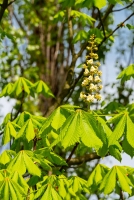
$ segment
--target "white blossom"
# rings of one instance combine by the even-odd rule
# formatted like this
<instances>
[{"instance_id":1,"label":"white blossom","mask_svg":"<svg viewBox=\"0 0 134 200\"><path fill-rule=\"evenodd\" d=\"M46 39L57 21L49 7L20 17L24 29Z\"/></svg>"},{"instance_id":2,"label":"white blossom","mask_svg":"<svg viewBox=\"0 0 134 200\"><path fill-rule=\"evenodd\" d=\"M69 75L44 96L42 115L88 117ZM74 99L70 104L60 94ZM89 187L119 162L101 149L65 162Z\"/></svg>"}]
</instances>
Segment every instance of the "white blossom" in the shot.
<instances>
[{"instance_id":1,"label":"white blossom","mask_svg":"<svg viewBox=\"0 0 134 200\"><path fill-rule=\"evenodd\" d=\"M94 98L95 96L95 99L100 100L102 99L100 98L102 98L100 94L95 94Z\"/></svg>"},{"instance_id":2,"label":"white blossom","mask_svg":"<svg viewBox=\"0 0 134 200\"><path fill-rule=\"evenodd\" d=\"M98 74L100 77L102 75L102 71L98 71L97 75Z\"/></svg>"},{"instance_id":3,"label":"white blossom","mask_svg":"<svg viewBox=\"0 0 134 200\"><path fill-rule=\"evenodd\" d=\"M102 85L98 85L98 89L100 90L104 87Z\"/></svg>"},{"instance_id":4,"label":"white blossom","mask_svg":"<svg viewBox=\"0 0 134 200\"><path fill-rule=\"evenodd\" d=\"M94 95L89 95L91 94L88 95L86 100L89 102L93 102L94 100Z\"/></svg>"},{"instance_id":5,"label":"white blossom","mask_svg":"<svg viewBox=\"0 0 134 200\"><path fill-rule=\"evenodd\" d=\"M92 72L94 72L95 74L96 70L93 65L92 67L91 65L90 72L94 73Z\"/></svg>"},{"instance_id":6,"label":"white blossom","mask_svg":"<svg viewBox=\"0 0 134 200\"><path fill-rule=\"evenodd\" d=\"M91 64L92 66L93 62L93 59L89 59L91 60L87 60L87 64Z\"/></svg>"},{"instance_id":7,"label":"white blossom","mask_svg":"<svg viewBox=\"0 0 134 200\"><path fill-rule=\"evenodd\" d=\"M94 91L98 90L97 89L97 85L95 85L91 83L89 89L89 90Z\"/></svg>"},{"instance_id":8,"label":"white blossom","mask_svg":"<svg viewBox=\"0 0 134 200\"><path fill-rule=\"evenodd\" d=\"M89 81L93 81L93 76L90 75L88 78Z\"/></svg>"},{"instance_id":9,"label":"white blossom","mask_svg":"<svg viewBox=\"0 0 134 200\"><path fill-rule=\"evenodd\" d=\"M84 86L88 85L89 81L87 77L86 79L83 80L82 85L83 86Z\"/></svg>"},{"instance_id":10,"label":"white blossom","mask_svg":"<svg viewBox=\"0 0 134 200\"><path fill-rule=\"evenodd\" d=\"M87 69L85 69L84 74L86 76L90 75L89 74L89 70Z\"/></svg>"},{"instance_id":11,"label":"white blossom","mask_svg":"<svg viewBox=\"0 0 134 200\"><path fill-rule=\"evenodd\" d=\"M101 82L101 78L100 80L99 76L95 76L94 81L98 83Z\"/></svg>"}]
</instances>

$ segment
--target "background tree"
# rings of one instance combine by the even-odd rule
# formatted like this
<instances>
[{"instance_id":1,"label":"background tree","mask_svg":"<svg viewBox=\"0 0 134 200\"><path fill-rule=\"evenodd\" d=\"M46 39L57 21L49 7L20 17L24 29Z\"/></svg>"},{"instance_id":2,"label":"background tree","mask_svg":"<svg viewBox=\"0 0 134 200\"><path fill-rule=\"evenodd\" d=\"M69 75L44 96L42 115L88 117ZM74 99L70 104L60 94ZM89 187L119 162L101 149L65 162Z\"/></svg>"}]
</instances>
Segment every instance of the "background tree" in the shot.
<instances>
[{"instance_id":1,"label":"background tree","mask_svg":"<svg viewBox=\"0 0 134 200\"><path fill-rule=\"evenodd\" d=\"M106 166L99 164L99 158L111 155L121 162L121 153L125 152L132 157L134 156L133 117L133 104L130 104L133 92L133 87L131 87L125 82L134 76L133 61L133 25L130 20L134 14L133 7L134 1L108 0L53 0L45 1L34 0L14 1L2 0L0 5L1 39L1 65L0 69L1 73L1 77L0 86L2 90L0 97L5 96L16 99L16 102L11 113L8 113L1 125L1 135L2 145L10 143L9 150L5 150L0 157L0 178L1 182L0 193L2 199L89 199L92 193L99 199L108 199L107 195L113 192L117 194L117 199L125 199L125 191L132 197L134 194L134 169L129 167L122 167L116 166L110 169ZM118 38L120 42L118 46L118 61L117 65L119 74L118 78L122 81L114 84L114 91L115 95L109 97L109 92L107 92L107 86L104 86L104 96L106 100L106 105L100 103L96 100L101 100L100 89L102 89L100 66L99 62L105 62L106 57L114 42L114 38L119 30ZM114 27L113 14L120 11L127 10L127 16L118 24ZM123 46L124 41L123 30L128 29L131 37L128 48ZM127 69L123 70L124 66L123 57L130 55L126 65ZM89 161L96 160L95 166L91 167ZM74 174L78 176L70 176Z\"/></svg>"}]
</instances>

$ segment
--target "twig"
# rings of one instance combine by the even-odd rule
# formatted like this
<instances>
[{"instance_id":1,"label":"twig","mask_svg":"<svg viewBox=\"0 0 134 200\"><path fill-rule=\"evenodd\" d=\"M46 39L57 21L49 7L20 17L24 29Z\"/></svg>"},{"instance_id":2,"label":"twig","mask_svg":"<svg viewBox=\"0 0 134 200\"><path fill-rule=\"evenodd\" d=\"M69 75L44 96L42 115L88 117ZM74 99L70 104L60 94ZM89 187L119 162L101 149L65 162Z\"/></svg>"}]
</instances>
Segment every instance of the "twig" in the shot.
<instances>
[{"instance_id":1,"label":"twig","mask_svg":"<svg viewBox=\"0 0 134 200\"><path fill-rule=\"evenodd\" d=\"M75 151L79 144L78 142L77 142L71 152L69 156L66 161L67 165L68 164L72 157ZM61 171L66 167L64 166L62 166L60 170Z\"/></svg>"},{"instance_id":2,"label":"twig","mask_svg":"<svg viewBox=\"0 0 134 200\"><path fill-rule=\"evenodd\" d=\"M108 16L111 12L114 6L115 5L110 4L107 9L105 14L102 19L103 23L104 23L104 22L107 18ZM101 26L101 21L97 26L98 27L95 27L99 29Z\"/></svg>"},{"instance_id":3,"label":"twig","mask_svg":"<svg viewBox=\"0 0 134 200\"><path fill-rule=\"evenodd\" d=\"M118 29L124 25L124 23L134 15L134 12L122 22L107 36L103 38L102 42L97 46L100 47L103 43L104 42L112 35L114 35L112 34L118 30Z\"/></svg>"},{"instance_id":4,"label":"twig","mask_svg":"<svg viewBox=\"0 0 134 200\"><path fill-rule=\"evenodd\" d=\"M102 28L104 37L105 39L106 35L105 30L103 22L101 18L101 14L99 9L97 7L98 13L98 14Z\"/></svg>"},{"instance_id":5,"label":"twig","mask_svg":"<svg viewBox=\"0 0 134 200\"><path fill-rule=\"evenodd\" d=\"M120 190L120 200L124 200L123 193L121 189Z\"/></svg>"},{"instance_id":6,"label":"twig","mask_svg":"<svg viewBox=\"0 0 134 200\"><path fill-rule=\"evenodd\" d=\"M121 9L112 10L112 12L116 12L121 11L130 7L133 5L134 1L132 3L125 7Z\"/></svg>"}]
</instances>

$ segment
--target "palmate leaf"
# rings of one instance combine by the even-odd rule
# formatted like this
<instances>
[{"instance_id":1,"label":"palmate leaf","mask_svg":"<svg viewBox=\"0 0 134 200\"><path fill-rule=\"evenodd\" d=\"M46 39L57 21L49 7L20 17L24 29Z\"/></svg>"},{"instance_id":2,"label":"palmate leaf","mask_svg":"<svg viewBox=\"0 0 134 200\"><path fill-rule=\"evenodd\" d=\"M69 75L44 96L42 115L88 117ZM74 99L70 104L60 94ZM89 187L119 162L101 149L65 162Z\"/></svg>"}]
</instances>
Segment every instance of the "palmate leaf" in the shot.
<instances>
[{"instance_id":1,"label":"palmate leaf","mask_svg":"<svg viewBox=\"0 0 134 200\"><path fill-rule=\"evenodd\" d=\"M102 164L98 164L93 171L89 177L87 184L89 188L92 193L96 191L98 187L101 183L104 177L107 173L109 170L110 169L106 166Z\"/></svg>"},{"instance_id":2,"label":"palmate leaf","mask_svg":"<svg viewBox=\"0 0 134 200\"><path fill-rule=\"evenodd\" d=\"M75 36L73 39L73 43L77 43L78 41L87 40L89 35L88 32L84 31L85 30L80 30Z\"/></svg>"},{"instance_id":3,"label":"palmate leaf","mask_svg":"<svg viewBox=\"0 0 134 200\"><path fill-rule=\"evenodd\" d=\"M94 120L94 116L86 112L79 109L74 112L76 113L71 114L67 119L61 128L60 133L56 140L52 143L51 147L55 145L60 142L61 142L61 144L65 149L70 146L75 144L76 143L81 141L84 145L89 147L93 147L97 149L101 147L102 145L102 144L101 140L97 137L96 132L97 130L96 125Z\"/></svg>"},{"instance_id":4,"label":"palmate leaf","mask_svg":"<svg viewBox=\"0 0 134 200\"><path fill-rule=\"evenodd\" d=\"M11 161L16 154L15 151L10 150L7 150L3 151L3 152L0 156L0 163L2 163L4 165Z\"/></svg>"},{"instance_id":5,"label":"palmate leaf","mask_svg":"<svg viewBox=\"0 0 134 200\"><path fill-rule=\"evenodd\" d=\"M131 156L132 159L134 156L134 149L128 142L126 138L126 137L125 135L123 142L122 143L122 147L125 153L126 153Z\"/></svg>"},{"instance_id":6,"label":"palmate leaf","mask_svg":"<svg viewBox=\"0 0 134 200\"><path fill-rule=\"evenodd\" d=\"M53 129L58 130L63 124L66 120L71 114L72 113L74 112L77 107L78 109L78 106L67 105L63 105L59 107L53 112L52 113L46 120L44 123L44 124L40 130L40 131L39 135L40 134L44 133L46 128L50 127L50 129Z\"/></svg>"},{"instance_id":7,"label":"palmate leaf","mask_svg":"<svg viewBox=\"0 0 134 200\"><path fill-rule=\"evenodd\" d=\"M106 123L106 121L100 117L98 116L97 115L97 120L99 123L98 122L98 127L99 131L96 132L98 137L100 138L103 143L102 149L101 147L97 152L99 156L100 155L102 157L103 157L107 154L108 150L108 144L109 138L112 133L111 129L110 129Z\"/></svg>"},{"instance_id":8,"label":"palmate leaf","mask_svg":"<svg viewBox=\"0 0 134 200\"><path fill-rule=\"evenodd\" d=\"M89 0L91 1L85 0L77 0L75 4L76 6L80 8L85 7L89 7L94 6L99 8L100 9L104 7L105 5L106 7L106 0Z\"/></svg>"},{"instance_id":9,"label":"palmate leaf","mask_svg":"<svg viewBox=\"0 0 134 200\"><path fill-rule=\"evenodd\" d=\"M21 98L25 95L30 95L34 97L34 93L32 89L33 83L23 77L21 77L13 84L12 85L12 89L10 90L11 91L2 96L6 96ZM10 83L6 86L8 87L8 86Z\"/></svg>"},{"instance_id":10,"label":"palmate leaf","mask_svg":"<svg viewBox=\"0 0 134 200\"><path fill-rule=\"evenodd\" d=\"M127 130L126 137L128 142L132 147L133 149L134 147L134 124L130 118L128 114L127 119Z\"/></svg>"},{"instance_id":11,"label":"palmate leaf","mask_svg":"<svg viewBox=\"0 0 134 200\"><path fill-rule=\"evenodd\" d=\"M128 80L130 80L131 76L132 77L134 78L134 64L132 64L126 68L118 75L117 79L121 79L121 83L123 83Z\"/></svg>"},{"instance_id":12,"label":"palmate leaf","mask_svg":"<svg viewBox=\"0 0 134 200\"><path fill-rule=\"evenodd\" d=\"M24 126L25 122L30 118L31 118L31 114L28 112L25 111L21 113L13 122L20 126L20 127Z\"/></svg>"},{"instance_id":13,"label":"palmate leaf","mask_svg":"<svg viewBox=\"0 0 134 200\"><path fill-rule=\"evenodd\" d=\"M115 142L115 144L110 146L109 149L109 151L110 155L111 155L117 159L117 160L121 161L122 160L121 153L122 149L121 145L117 142Z\"/></svg>"},{"instance_id":14,"label":"palmate leaf","mask_svg":"<svg viewBox=\"0 0 134 200\"><path fill-rule=\"evenodd\" d=\"M24 188L24 190L27 194L27 191L29 187L28 185L22 176L22 175L19 174L18 171L14 171L10 176L12 180L13 180L17 183L23 188Z\"/></svg>"},{"instance_id":15,"label":"palmate leaf","mask_svg":"<svg viewBox=\"0 0 134 200\"><path fill-rule=\"evenodd\" d=\"M15 124L16 123L10 122L8 122L5 127L2 139L2 143L5 144L6 144L10 141L12 137L16 138L16 132L15 127L19 128L20 127Z\"/></svg>"},{"instance_id":16,"label":"palmate leaf","mask_svg":"<svg viewBox=\"0 0 134 200\"><path fill-rule=\"evenodd\" d=\"M80 192L79 193L82 191L83 192L89 193L89 191L87 187L87 181L77 176L73 176L71 177L70 177L68 181L69 181L69 187L71 187L74 193Z\"/></svg>"},{"instance_id":17,"label":"palmate leaf","mask_svg":"<svg viewBox=\"0 0 134 200\"><path fill-rule=\"evenodd\" d=\"M24 150L23 150L19 152L9 164L7 168L8 170L17 171L21 174L25 174L26 170L31 174L33 175L40 176L41 176L41 172L39 168L37 167L29 156L28 154L30 153L33 154L32 152Z\"/></svg>"},{"instance_id":18,"label":"palmate leaf","mask_svg":"<svg viewBox=\"0 0 134 200\"><path fill-rule=\"evenodd\" d=\"M26 139L27 137L28 142L33 139L34 139L35 135L35 132L33 124L31 119L28 119L24 126L21 128L16 137L16 139L17 139L25 135Z\"/></svg>"},{"instance_id":19,"label":"palmate leaf","mask_svg":"<svg viewBox=\"0 0 134 200\"><path fill-rule=\"evenodd\" d=\"M59 180L56 175L52 175L50 176L46 176L42 179L44 179L42 182L38 183L37 188L39 184L39 187L37 191L37 193L36 193L34 198L36 199L40 197L40 199L44 200L49 199L51 200L52 198L52 200L59 199L61 200L62 199L59 195L59 191L56 191L56 187L58 190L59 183L58 185L58 180Z\"/></svg>"},{"instance_id":20,"label":"palmate leaf","mask_svg":"<svg viewBox=\"0 0 134 200\"><path fill-rule=\"evenodd\" d=\"M42 200L47 200L45 199L54 200L61 200L63 199L59 196L58 191L55 190L51 184L48 184L46 190L44 191L42 191L41 195L43 196L39 199ZM36 193L34 198L36 199L40 196L37 196ZM44 190L45 188L46 187L43 188ZM42 189L42 188L40 189L41 191Z\"/></svg>"},{"instance_id":21,"label":"palmate leaf","mask_svg":"<svg viewBox=\"0 0 134 200\"><path fill-rule=\"evenodd\" d=\"M4 180L0 182L0 197L4 200L13 200L24 199L24 195L26 195L26 194L23 188L17 183L9 177L7 177L3 179Z\"/></svg>"},{"instance_id":22,"label":"palmate leaf","mask_svg":"<svg viewBox=\"0 0 134 200\"><path fill-rule=\"evenodd\" d=\"M42 148L38 150L35 150L34 153L35 155L36 153L38 158L38 154L43 156L43 158L45 158L51 162L52 163L58 165L67 165L67 164L63 158L53 152L51 152L49 148Z\"/></svg>"},{"instance_id":23,"label":"palmate leaf","mask_svg":"<svg viewBox=\"0 0 134 200\"><path fill-rule=\"evenodd\" d=\"M94 21L97 21L95 19L90 16L86 14L75 10L71 10L71 15L74 19L78 19L78 20L82 21L82 24L88 24L92 25Z\"/></svg>"},{"instance_id":24,"label":"palmate leaf","mask_svg":"<svg viewBox=\"0 0 134 200\"><path fill-rule=\"evenodd\" d=\"M134 134L133 132L134 128L134 124L131 119L130 117L131 115L129 117L129 112L127 111L123 112L120 114L116 114L118 115L114 117L109 120L108 122L111 122L116 121L116 125L114 130L112 134L109 138L109 146L113 145L123 136L125 136L123 140L123 141L127 139L127 141L132 148L134 148Z\"/></svg>"},{"instance_id":25,"label":"palmate leaf","mask_svg":"<svg viewBox=\"0 0 134 200\"><path fill-rule=\"evenodd\" d=\"M17 135L16 134L16 139L20 139L18 138L22 137L26 138L28 142L34 139L35 136L37 136L40 129L45 120L45 118L41 117L37 117L32 115L27 112L24 112L14 121L18 124L22 126Z\"/></svg>"},{"instance_id":26,"label":"palmate leaf","mask_svg":"<svg viewBox=\"0 0 134 200\"><path fill-rule=\"evenodd\" d=\"M44 82L41 80L40 80L36 82L33 86L34 91L39 94L41 93L42 94L46 97L54 97L54 96L52 92L45 82Z\"/></svg>"},{"instance_id":27,"label":"palmate leaf","mask_svg":"<svg viewBox=\"0 0 134 200\"><path fill-rule=\"evenodd\" d=\"M9 96L11 94L13 87L13 83L10 83L6 85L0 94L0 98L4 96Z\"/></svg>"},{"instance_id":28,"label":"palmate leaf","mask_svg":"<svg viewBox=\"0 0 134 200\"><path fill-rule=\"evenodd\" d=\"M123 191L128 193L131 194L131 189L129 188L134 186L133 185L130 180L127 176L128 172L127 173L126 167L116 166L114 166L114 168L113 166L105 176L101 183L101 184L99 188L100 192L104 192L104 194L110 194L115 188L117 183L118 184L118 188L119 186L122 190ZM117 181L118 179L118 183Z\"/></svg>"},{"instance_id":29,"label":"palmate leaf","mask_svg":"<svg viewBox=\"0 0 134 200\"><path fill-rule=\"evenodd\" d=\"M119 139L121 138L124 133L126 123L127 117L127 113L123 113L123 114L119 116L122 117L118 119L120 119L117 124L112 134L109 139L109 146L113 144Z\"/></svg>"}]
</instances>

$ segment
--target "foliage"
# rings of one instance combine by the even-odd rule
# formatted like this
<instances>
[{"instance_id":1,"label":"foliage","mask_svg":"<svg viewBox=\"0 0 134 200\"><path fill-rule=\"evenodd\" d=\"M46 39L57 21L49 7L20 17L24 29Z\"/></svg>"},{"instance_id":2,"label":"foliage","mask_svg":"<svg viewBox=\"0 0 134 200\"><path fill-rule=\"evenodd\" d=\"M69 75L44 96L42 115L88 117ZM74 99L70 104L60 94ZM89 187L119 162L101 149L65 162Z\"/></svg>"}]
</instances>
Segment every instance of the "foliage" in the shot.
<instances>
[{"instance_id":1,"label":"foliage","mask_svg":"<svg viewBox=\"0 0 134 200\"><path fill-rule=\"evenodd\" d=\"M133 32L133 24L128 24L124 27L124 23L134 15L133 12L113 30L110 25L113 25L112 13L126 9L130 9L134 2L122 0L78 0L40 1L36 0L32 1L14 1L2 0L0 6L0 19L1 25L0 29L1 43L1 81L0 85L1 89L0 97L6 97L15 99L16 103L11 112L6 115L0 126L1 144L2 147L8 146L0 152L0 199L7 200L31 200L36 199L47 200L85 200L90 198L92 194L97 195L98 199L107 199L109 194L113 193L118 195L119 199L123 199L126 193L130 196L134 196L134 168L127 166L114 166L110 168L105 165L99 163L99 159L104 157L113 156L116 160L121 161L123 152L134 158L134 103L130 102L121 104L120 98L116 101L109 101L107 105L103 102L101 110L98 102L101 98L100 90L102 89L102 85L100 85L102 72L97 70L101 63L92 59L103 61L105 60L106 54L110 49L115 37L114 32L123 27ZM132 63L118 75L117 79L121 79L121 84L125 84L130 78L134 78L134 64ZM92 168L89 161L98 159L97 164ZM122 8L118 10L114 9L119 3ZM4 49L6 43L8 49Z\"/></svg>"}]
</instances>

